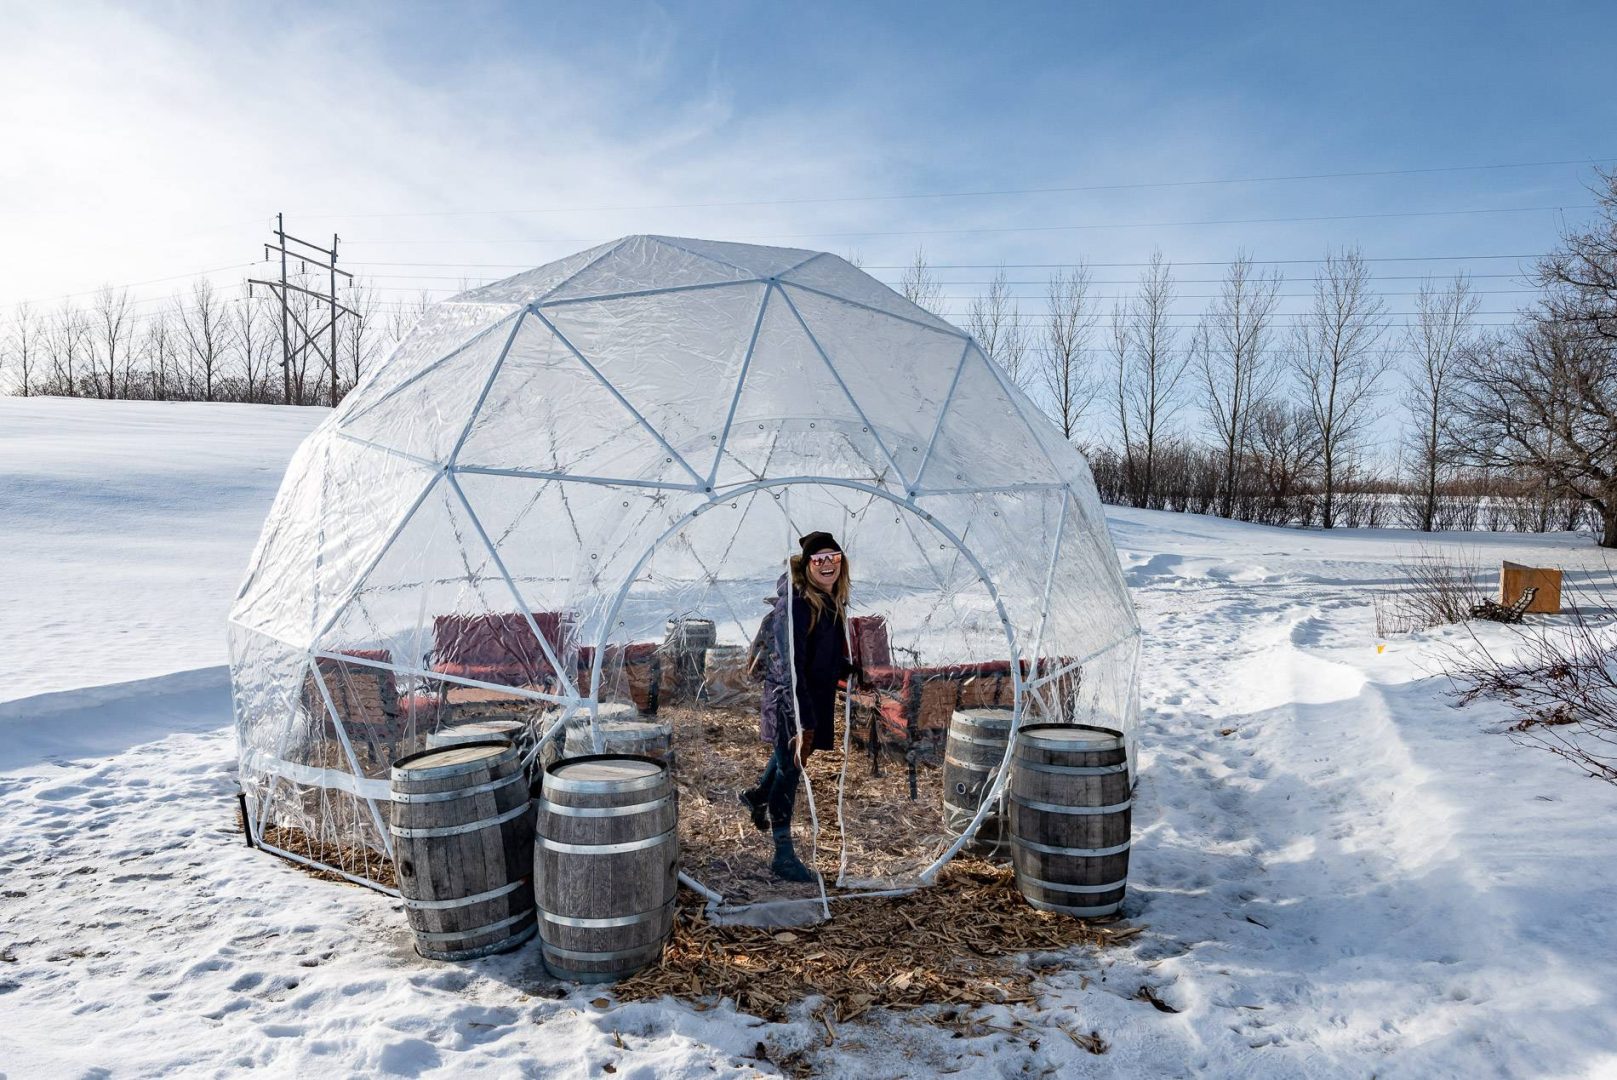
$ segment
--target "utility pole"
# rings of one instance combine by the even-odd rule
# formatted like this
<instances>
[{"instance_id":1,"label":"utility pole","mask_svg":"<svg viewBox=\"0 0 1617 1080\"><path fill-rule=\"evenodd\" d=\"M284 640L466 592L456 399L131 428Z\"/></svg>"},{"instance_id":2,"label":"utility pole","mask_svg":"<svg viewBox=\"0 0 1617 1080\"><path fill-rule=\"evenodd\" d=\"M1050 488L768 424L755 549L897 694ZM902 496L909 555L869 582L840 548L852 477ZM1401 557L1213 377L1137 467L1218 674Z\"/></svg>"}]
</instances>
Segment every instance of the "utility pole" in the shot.
<instances>
[{"instance_id":1,"label":"utility pole","mask_svg":"<svg viewBox=\"0 0 1617 1080\"><path fill-rule=\"evenodd\" d=\"M311 352L325 363L330 379L330 404L335 407L339 397L338 320L343 313L358 318L355 311L337 302L337 275L352 280L353 275L337 268L339 237L334 232L329 249L288 234L284 228L284 214L276 215L275 242L263 245L266 262L273 252L279 256L280 275L278 280L249 279L249 285L265 285L280 303L284 403L302 404L302 379L298 380L298 401L293 400L293 365ZM328 291L323 293L288 278L289 259L297 259L305 276L311 267L328 270ZM326 323L311 329L289 301L291 293L303 294L325 309ZM328 346L322 349L321 336L328 336Z\"/></svg>"}]
</instances>

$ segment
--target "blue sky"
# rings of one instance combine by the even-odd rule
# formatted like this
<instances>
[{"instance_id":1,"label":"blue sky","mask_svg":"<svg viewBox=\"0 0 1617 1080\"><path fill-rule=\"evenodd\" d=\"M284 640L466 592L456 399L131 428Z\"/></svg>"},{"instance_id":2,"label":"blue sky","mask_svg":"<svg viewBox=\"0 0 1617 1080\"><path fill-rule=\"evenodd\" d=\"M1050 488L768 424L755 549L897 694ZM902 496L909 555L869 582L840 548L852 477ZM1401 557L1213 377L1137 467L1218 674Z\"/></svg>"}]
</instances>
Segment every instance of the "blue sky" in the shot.
<instances>
[{"instance_id":1,"label":"blue sky","mask_svg":"<svg viewBox=\"0 0 1617 1080\"><path fill-rule=\"evenodd\" d=\"M629 232L670 232L856 252L885 279L921 245L960 309L997 263L1139 263L1158 246L1180 267L1188 322L1218 263L1244 248L1260 259L1317 259L1327 247L1358 244L1370 258L1536 254L1589 202L1587 164L1220 184L1189 181L1617 158L1617 103L1608 79L1617 5L759 4L328 5L0 3L0 146L0 307L134 281L150 303L200 269L237 288L275 210L308 235L343 234L347 256L397 303L418 288L451 289ZM1477 272L1489 312L1525 303L1519 259L1373 263L1395 312L1420 273ZM1015 195L882 199L936 192L1163 184ZM1102 291L1117 292L1136 270L1096 268ZM1036 297L1044 270L1012 270L1020 292ZM1304 292L1310 266L1289 263L1287 292Z\"/></svg>"}]
</instances>

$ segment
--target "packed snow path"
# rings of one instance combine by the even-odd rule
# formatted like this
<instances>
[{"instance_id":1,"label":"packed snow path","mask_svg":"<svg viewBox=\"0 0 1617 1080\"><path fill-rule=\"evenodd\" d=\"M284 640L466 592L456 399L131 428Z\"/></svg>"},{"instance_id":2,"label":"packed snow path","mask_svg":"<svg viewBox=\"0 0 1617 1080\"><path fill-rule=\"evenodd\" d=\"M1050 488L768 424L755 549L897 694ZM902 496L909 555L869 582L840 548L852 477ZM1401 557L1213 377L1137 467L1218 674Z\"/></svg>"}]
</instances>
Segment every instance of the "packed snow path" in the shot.
<instances>
[{"instance_id":1,"label":"packed snow path","mask_svg":"<svg viewBox=\"0 0 1617 1080\"><path fill-rule=\"evenodd\" d=\"M602 1076L753 1076L791 1058L829 1076L1607 1076L1617 1074L1617 791L1495 733L1505 713L1494 705L1455 709L1429 670L1445 633L1390 640L1378 654L1370 595L1393 581L1415 538L1394 532L1295 533L1175 515L1115 510L1110 520L1146 631L1141 752L1130 919L1150 926L1125 949L1034 959L1050 971L1039 1008L979 1010L963 1035L897 1015L839 1029L833 1046L818 1023L766 1025L722 1005L702 1011L667 1002L598 1009L599 989L573 991L544 977L534 951L456 966L417 959L394 902L361 889L322 882L245 847L234 827L234 753L219 625L280 467L315 416L268 410L0 400L0 416L40 437L9 437L1 465L48 494L0 518L0 541L23 556L8 567L7 594L29 610L0 610L0 645L31 668L0 695L0 1075L7 1077L304 1074ZM1448 537L1491 564L1499 558L1598 568L1602 559L1578 537ZM155 596L164 616L118 639L121 620ZM133 488L165 511L126 512L109 493ZM1082 1051L1056 1025L1106 1039L1103 1056ZM1143 985L1177 1014L1135 997ZM48 616L48 641L28 633Z\"/></svg>"}]
</instances>

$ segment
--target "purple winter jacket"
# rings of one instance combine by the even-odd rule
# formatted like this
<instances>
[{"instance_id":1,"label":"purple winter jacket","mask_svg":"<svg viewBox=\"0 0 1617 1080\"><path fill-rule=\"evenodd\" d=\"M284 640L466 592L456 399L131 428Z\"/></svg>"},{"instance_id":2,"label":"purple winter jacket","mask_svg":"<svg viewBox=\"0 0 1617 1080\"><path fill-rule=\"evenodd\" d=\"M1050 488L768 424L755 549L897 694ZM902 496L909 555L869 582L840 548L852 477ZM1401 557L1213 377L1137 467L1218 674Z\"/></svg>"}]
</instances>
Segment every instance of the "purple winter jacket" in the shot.
<instances>
[{"instance_id":1,"label":"purple winter jacket","mask_svg":"<svg viewBox=\"0 0 1617 1080\"><path fill-rule=\"evenodd\" d=\"M797 715L804 730L814 732L814 746L824 749L835 742L835 703L837 683L853 669L847 654L847 636L843 618L820 618L810 627L812 608L797 590L790 591L791 641L787 638L788 578L784 573L778 580L775 600L759 631L765 663L760 725L761 740L783 747L798 730L792 711L792 673L786 662L789 655L795 659Z\"/></svg>"}]
</instances>

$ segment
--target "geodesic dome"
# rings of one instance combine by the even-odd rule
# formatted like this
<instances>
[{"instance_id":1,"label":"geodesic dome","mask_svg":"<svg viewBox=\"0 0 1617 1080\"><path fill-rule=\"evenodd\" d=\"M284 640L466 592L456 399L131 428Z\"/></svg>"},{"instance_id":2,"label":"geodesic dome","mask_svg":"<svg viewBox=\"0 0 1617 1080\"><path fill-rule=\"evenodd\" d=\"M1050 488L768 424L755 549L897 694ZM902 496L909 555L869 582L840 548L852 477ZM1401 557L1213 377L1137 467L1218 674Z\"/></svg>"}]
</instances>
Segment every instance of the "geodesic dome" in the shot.
<instances>
[{"instance_id":1,"label":"geodesic dome","mask_svg":"<svg viewBox=\"0 0 1617 1080\"><path fill-rule=\"evenodd\" d=\"M635 235L440 302L293 457L229 619L242 786L253 836L261 845L386 889L393 882L386 822L390 763L445 726L490 715L521 718L532 767L579 736L599 748L609 716L654 716L672 735L687 880L721 906L806 898L807 891L768 880L766 843L741 825L733 792L751 784L763 757L742 663L800 534L830 530L847 553L861 656L886 682L840 698L839 751L815 756L795 825L831 887L859 891L926 883L981 823L945 828L938 804L942 733L954 707L1011 709L1016 722L1087 723L1132 733L1138 628L1084 459L964 333L830 253Z\"/></svg>"}]
</instances>

